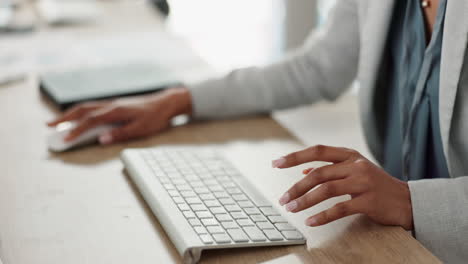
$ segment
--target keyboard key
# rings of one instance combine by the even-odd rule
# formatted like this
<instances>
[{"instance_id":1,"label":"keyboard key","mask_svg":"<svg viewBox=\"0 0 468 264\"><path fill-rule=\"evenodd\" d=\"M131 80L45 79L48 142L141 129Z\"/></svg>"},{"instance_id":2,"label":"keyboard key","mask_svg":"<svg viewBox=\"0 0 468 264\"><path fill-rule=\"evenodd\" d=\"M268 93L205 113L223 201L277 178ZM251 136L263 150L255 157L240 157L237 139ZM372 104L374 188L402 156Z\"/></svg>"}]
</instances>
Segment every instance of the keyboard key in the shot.
<instances>
[{"instance_id":1,"label":"keyboard key","mask_svg":"<svg viewBox=\"0 0 468 264\"><path fill-rule=\"evenodd\" d=\"M296 231L296 228L295 228L291 225L287 223L277 223L276 225L275 223L276 228L281 231Z\"/></svg>"},{"instance_id":2,"label":"keyboard key","mask_svg":"<svg viewBox=\"0 0 468 264\"><path fill-rule=\"evenodd\" d=\"M248 217L245 213L241 212L232 212L231 215L234 219L248 219Z\"/></svg>"},{"instance_id":3,"label":"keyboard key","mask_svg":"<svg viewBox=\"0 0 468 264\"><path fill-rule=\"evenodd\" d=\"M224 182L220 184L225 188L230 188L237 187L237 185L235 183L231 182Z\"/></svg>"},{"instance_id":4,"label":"keyboard key","mask_svg":"<svg viewBox=\"0 0 468 264\"><path fill-rule=\"evenodd\" d=\"M211 185L207 188L213 192L215 192L224 191L224 190L221 186L217 185Z\"/></svg>"},{"instance_id":5,"label":"keyboard key","mask_svg":"<svg viewBox=\"0 0 468 264\"><path fill-rule=\"evenodd\" d=\"M201 223L202 222L204 226L215 226L219 225L217 221L213 218L207 218L205 219L201 219Z\"/></svg>"},{"instance_id":6,"label":"keyboard key","mask_svg":"<svg viewBox=\"0 0 468 264\"><path fill-rule=\"evenodd\" d=\"M224 205L234 205L235 203L233 199L231 198L223 198L219 199L219 202Z\"/></svg>"},{"instance_id":7,"label":"keyboard key","mask_svg":"<svg viewBox=\"0 0 468 264\"><path fill-rule=\"evenodd\" d=\"M202 204L202 201L197 197L191 197L189 198L188 199L187 197L186 202L191 205L194 204Z\"/></svg>"},{"instance_id":8,"label":"keyboard key","mask_svg":"<svg viewBox=\"0 0 468 264\"><path fill-rule=\"evenodd\" d=\"M278 223L287 223L287 221L281 216L268 216L268 218L271 222L275 224Z\"/></svg>"},{"instance_id":9,"label":"keyboard key","mask_svg":"<svg viewBox=\"0 0 468 264\"><path fill-rule=\"evenodd\" d=\"M232 198L236 201L248 201L248 197L243 194L234 194L236 195L232 195Z\"/></svg>"},{"instance_id":10,"label":"keyboard key","mask_svg":"<svg viewBox=\"0 0 468 264\"><path fill-rule=\"evenodd\" d=\"M238 205L243 208L254 207L254 204L252 202L248 201L242 201L238 202Z\"/></svg>"},{"instance_id":11,"label":"keyboard key","mask_svg":"<svg viewBox=\"0 0 468 264\"><path fill-rule=\"evenodd\" d=\"M179 209L182 211L189 211L190 209L189 205L185 203L180 203L182 204L178 204Z\"/></svg>"},{"instance_id":12,"label":"keyboard key","mask_svg":"<svg viewBox=\"0 0 468 264\"><path fill-rule=\"evenodd\" d=\"M237 205L226 205L225 208L228 212L238 212L243 210Z\"/></svg>"},{"instance_id":13,"label":"keyboard key","mask_svg":"<svg viewBox=\"0 0 468 264\"><path fill-rule=\"evenodd\" d=\"M299 240L303 239L303 236L297 231L283 231L281 232L287 240Z\"/></svg>"},{"instance_id":14,"label":"keyboard key","mask_svg":"<svg viewBox=\"0 0 468 264\"><path fill-rule=\"evenodd\" d=\"M182 197L178 196L177 197L173 197L173 201L177 204L185 204L185 201Z\"/></svg>"},{"instance_id":15,"label":"keyboard key","mask_svg":"<svg viewBox=\"0 0 468 264\"><path fill-rule=\"evenodd\" d=\"M238 187L237 186L235 183L231 182L223 182L221 185L226 188Z\"/></svg>"},{"instance_id":16,"label":"keyboard key","mask_svg":"<svg viewBox=\"0 0 468 264\"><path fill-rule=\"evenodd\" d=\"M268 220L264 217L266 216L260 215L250 215L250 218L255 222L263 222Z\"/></svg>"},{"instance_id":17,"label":"keyboard key","mask_svg":"<svg viewBox=\"0 0 468 264\"><path fill-rule=\"evenodd\" d=\"M243 193L239 188L235 187L236 188L229 188L225 190L230 194L243 194Z\"/></svg>"},{"instance_id":18,"label":"keyboard key","mask_svg":"<svg viewBox=\"0 0 468 264\"><path fill-rule=\"evenodd\" d=\"M200 237L201 241L205 244L212 244L213 242L213 240L210 235L206 234L202 235L200 235Z\"/></svg>"},{"instance_id":19,"label":"keyboard key","mask_svg":"<svg viewBox=\"0 0 468 264\"><path fill-rule=\"evenodd\" d=\"M206 211L208 210L207 207L202 204L194 204L190 206L192 210L196 212L197 211Z\"/></svg>"},{"instance_id":20,"label":"keyboard key","mask_svg":"<svg viewBox=\"0 0 468 264\"><path fill-rule=\"evenodd\" d=\"M249 208L245 208L244 211L249 215L261 214L260 213L260 212L257 208L253 207Z\"/></svg>"},{"instance_id":21,"label":"keyboard key","mask_svg":"<svg viewBox=\"0 0 468 264\"><path fill-rule=\"evenodd\" d=\"M265 216L273 216L280 215L274 208L270 207L261 207L259 208Z\"/></svg>"},{"instance_id":22,"label":"keyboard key","mask_svg":"<svg viewBox=\"0 0 468 264\"><path fill-rule=\"evenodd\" d=\"M206 185L201 181L196 180L198 181L189 182L189 183L193 188L198 187L203 187Z\"/></svg>"},{"instance_id":23,"label":"keyboard key","mask_svg":"<svg viewBox=\"0 0 468 264\"><path fill-rule=\"evenodd\" d=\"M164 184L163 187L167 190L174 190L175 188L176 187L172 184Z\"/></svg>"},{"instance_id":24,"label":"keyboard key","mask_svg":"<svg viewBox=\"0 0 468 264\"><path fill-rule=\"evenodd\" d=\"M159 181L163 184L167 184L171 183L169 178L167 177L159 177Z\"/></svg>"},{"instance_id":25,"label":"keyboard key","mask_svg":"<svg viewBox=\"0 0 468 264\"><path fill-rule=\"evenodd\" d=\"M209 193L210 194L202 194L199 196L203 201L214 200L216 199L213 194Z\"/></svg>"},{"instance_id":26,"label":"keyboard key","mask_svg":"<svg viewBox=\"0 0 468 264\"><path fill-rule=\"evenodd\" d=\"M232 180L230 176L219 176L221 177L217 177L217 179L220 183L227 182L232 182Z\"/></svg>"},{"instance_id":27,"label":"keyboard key","mask_svg":"<svg viewBox=\"0 0 468 264\"><path fill-rule=\"evenodd\" d=\"M231 215L230 217L228 214L218 214L214 216L216 217L216 219L221 222L230 221L232 221Z\"/></svg>"},{"instance_id":28,"label":"keyboard key","mask_svg":"<svg viewBox=\"0 0 468 264\"><path fill-rule=\"evenodd\" d=\"M171 197L175 197L180 196L178 191L176 190L169 190L167 191L168 193Z\"/></svg>"},{"instance_id":29,"label":"keyboard key","mask_svg":"<svg viewBox=\"0 0 468 264\"><path fill-rule=\"evenodd\" d=\"M187 174L186 176L185 174L185 179L188 181L191 186L194 186L190 183L197 181L199 181L199 177L197 175L193 174Z\"/></svg>"},{"instance_id":30,"label":"keyboard key","mask_svg":"<svg viewBox=\"0 0 468 264\"><path fill-rule=\"evenodd\" d=\"M195 218L195 214L191 211L183 211L183 213L185 217L185 218L189 219L190 218Z\"/></svg>"},{"instance_id":31,"label":"keyboard key","mask_svg":"<svg viewBox=\"0 0 468 264\"><path fill-rule=\"evenodd\" d=\"M210 212L206 211L197 211L199 212L195 212L196 216L200 219L209 218L213 218L213 216Z\"/></svg>"},{"instance_id":32,"label":"keyboard key","mask_svg":"<svg viewBox=\"0 0 468 264\"><path fill-rule=\"evenodd\" d=\"M238 228L234 229L228 229L227 231L228 233L231 237L233 241L238 242L248 242L249 240L248 236L240 229Z\"/></svg>"},{"instance_id":33,"label":"keyboard key","mask_svg":"<svg viewBox=\"0 0 468 264\"><path fill-rule=\"evenodd\" d=\"M195 232L200 235L203 234L207 234L207 231L205 227L201 226L197 226L195 227L194 228Z\"/></svg>"},{"instance_id":34,"label":"keyboard key","mask_svg":"<svg viewBox=\"0 0 468 264\"><path fill-rule=\"evenodd\" d=\"M254 226L254 223L249 219L240 219L236 221L238 222L237 223L241 226Z\"/></svg>"},{"instance_id":35,"label":"keyboard key","mask_svg":"<svg viewBox=\"0 0 468 264\"><path fill-rule=\"evenodd\" d=\"M271 203L262 196L244 177L237 177L239 178L235 178L236 182L243 191L257 207L264 206L271 206Z\"/></svg>"},{"instance_id":36,"label":"keyboard key","mask_svg":"<svg viewBox=\"0 0 468 264\"><path fill-rule=\"evenodd\" d=\"M263 230L268 229L274 229L274 226L269 222L258 222L256 223L259 228Z\"/></svg>"},{"instance_id":37,"label":"keyboard key","mask_svg":"<svg viewBox=\"0 0 468 264\"><path fill-rule=\"evenodd\" d=\"M216 185L216 186L220 184L216 181L217 180L211 179L207 180L204 180L205 185L207 186Z\"/></svg>"},{"instance_id":38,"label":"keyboard key","mask_svg":"<svg viewBox=\"0 0 468 264\"><path fill-rule=\"evenodd\" d=\"M225 233L224 229L220 226L208 226L207 229L210 234L221 234Z\"/></svg>"},{"instance_id":39,"label":"keyboard key","mask_svg":"<svg viewBox=\"0 0 468 264\"><path fill-rule=\"evenodd\" d=\"M226 213L226 210L222 207L212 207L208 209L214 214L222 214Z\"/></svg>"},{"instance_id":40,"label":"keyboard key","mask_svg":"<svg viewBox=\"0 0 468 264\"><path fill-rule=\"evenodd\" d=\"M208 207L219 207L221 204L216 200L207 200L209 201L205 201L205 205Z\"/></svg>"},{"instance_id":41,"label":"keyboard key","mask_svg":"<svg viewBox=\"0 0 468 264\"><path fill-rule=\"evenodd\" d=\"M180 193L182 197L186 198L193 197L197 197L196 193L194 191L190 190L191 191L181 191Z\"/></svg>"},{"instance_id":42,"label":"keyboard key","mask_svg":"<svg viewBox=\"0 0 468 264\"><path fill-rule=\"evenodd\" d=\"M189 221L190 225L194 227L197 226L201 226L202 224L200 220L195 218L191 218L193 219L189 219Z\"/></svg>"},{"instance_id":43,"label":"keyboard key","mask_svg":"<svg viewBox=\"0 0 468 264\"><path fill-rule=\"evenodd\" d=\"M197 187L193 189L195 190L194 191L198 194L208 194L210 191L205 187Z\"/></svg>"},{"instance_id":44,"label":"keyboard key","mask_svg":"<svg viewBox=\"0 0 468 264\"><path fill-rule=\"evenodd\" d=\"M187 183L184 179L180 178L181 179L174 179L172 180L173 184L177 186L178 185L183 185Z\"/></svg>"},{"instance_id":45,"label":"keyboard key","mask_svg":"<svg viewBox=\"0 0 468 264\"><path fill-rule=\"evenodd\" d=\"M221 222L221 225L226 229L238 228L239 227L235 222L231 221L229 222Z\"/></svg>"},{"instance_id":46,"label":"keyboard key","mask_svg":"<svg viewBox=\"0 0 468 264\"><path fill-rule=\"evenodd\" d=\"M218 198L229 198L230 196L227 192L221 191L223 192L214 192L213 194L216 198L220 199Z\"/></svg>"},{"instance_id":47,"label":"keyboard key","mask_svg":"<svg viewBox=\"0 0 468 264\"><path fill-rule=\"evenodd\" d=\"M277 230L273 229L267 229L263 231L267 237L270 241L279 241L283 240L283 238L281 234Z\"/></svg>"},{"instance_id":48,"label":"keyboard key","mask_svg":"<svg viewBox=\"0 0 468 264\"><path fill-rule=\"evenodd\" d=\"M266 241L266 238L262 231L256 227L243 227L244 230L251 240L255 242L259 242Z\"/></svg>"},{"instance_id":49,"label":"keyboard key","mask_svg":"<svg viewBox=\"0 0 468 264\"><path fill-rule=\"evenodd\" d=\"M187 184L182 184L180 185L176 185L177 190L181 191L179 192L186 191L190 191L193 189Z\"/></svg>"},{"instance_id":50,"label":"keyboard key","mask_svg":"<svg viewBox=\"0 0 468 264\"><path fill-rule=\"evenodd\" d=\"M227 234L223 233L225 234L215 234L214 233L213 238L216 242L217 243L221 243L219 244L226 243L230 243L231 241L230 237Z\"/></svg>"}]
</instances>

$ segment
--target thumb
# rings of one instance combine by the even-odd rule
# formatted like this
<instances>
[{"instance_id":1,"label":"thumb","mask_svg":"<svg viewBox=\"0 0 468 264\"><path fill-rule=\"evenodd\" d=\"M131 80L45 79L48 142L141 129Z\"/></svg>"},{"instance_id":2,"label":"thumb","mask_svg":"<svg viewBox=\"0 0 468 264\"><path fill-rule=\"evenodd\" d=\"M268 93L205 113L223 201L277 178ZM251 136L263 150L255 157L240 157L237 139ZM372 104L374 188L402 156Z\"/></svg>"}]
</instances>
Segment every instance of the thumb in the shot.
<instances>
[{"instance_id":1,"label":"thumb","mask_svg":"<svg viewBox=\"0 0 468 264\"><path fill-rule=\"evenodd\" d=\"M106 145L114 143L126 141L137 137L142 133L139 133L140 128L136 122L132 122L123 126L113 129L99 136L99 143L103 145Z\"/></svg>"}]
</instances>

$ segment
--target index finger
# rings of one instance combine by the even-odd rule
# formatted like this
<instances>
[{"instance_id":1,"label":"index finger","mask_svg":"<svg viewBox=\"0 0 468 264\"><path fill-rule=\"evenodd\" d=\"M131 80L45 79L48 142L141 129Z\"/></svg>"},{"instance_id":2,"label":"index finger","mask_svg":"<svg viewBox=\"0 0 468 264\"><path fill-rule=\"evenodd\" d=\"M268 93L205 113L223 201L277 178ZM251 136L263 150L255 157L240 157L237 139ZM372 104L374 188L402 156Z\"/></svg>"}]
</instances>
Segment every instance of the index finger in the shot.
<instances>
[{"instance_id":1,"label":"index finger","mask_svg":"<svg viewBox=\"0 0 468 264\"><path fill-rule=\"evenodd\" d=\"M296 152L291 153L272 162L272 166L275 168L287 168L299 165L304 163L316 161L322 161L335 163L342 162L350 158L351 156L356 154L357 152L353 150L345 148L335 147L321 145L317 145L312 147Z\"/></svg>"},{"instance_id":2,"label":"index finger","mask_svg":"<svg viewBox=\"0 0 468 264\"><path fill-rule=\"evenodd\" d=\"M90 112L96 110L99 106L96 104L88 104L84 104L76 105L69 110L65 112L62 116L59 117L54 120L47 123L48 126L55 126L62 122L80 119Z\"/></svg>"}]
</instances>

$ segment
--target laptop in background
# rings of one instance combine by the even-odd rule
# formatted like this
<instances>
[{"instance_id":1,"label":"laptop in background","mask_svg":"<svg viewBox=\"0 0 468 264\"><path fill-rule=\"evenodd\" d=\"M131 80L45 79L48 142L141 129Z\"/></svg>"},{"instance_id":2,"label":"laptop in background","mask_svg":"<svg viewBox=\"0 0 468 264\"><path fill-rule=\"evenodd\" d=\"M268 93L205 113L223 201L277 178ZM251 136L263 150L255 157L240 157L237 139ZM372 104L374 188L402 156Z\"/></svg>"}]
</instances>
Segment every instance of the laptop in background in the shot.
<instances>
[{"instance_id":1,"label":"laptop in background","mask_svg":"<svg viewBox=\"0 0 468 264\"><path fill-rule=\"evenodd\" d=\"M180 80L180 76L174 72L154 63L132 63L126 64L108 66L90 67L80 69L61 72L51 72L40 75L40 90L56 105L62 110L64 110L75 104L88 101L113 98L117 97L144 94L162 90L165 88L179 84Z\"/></svg>"}]
</instances>

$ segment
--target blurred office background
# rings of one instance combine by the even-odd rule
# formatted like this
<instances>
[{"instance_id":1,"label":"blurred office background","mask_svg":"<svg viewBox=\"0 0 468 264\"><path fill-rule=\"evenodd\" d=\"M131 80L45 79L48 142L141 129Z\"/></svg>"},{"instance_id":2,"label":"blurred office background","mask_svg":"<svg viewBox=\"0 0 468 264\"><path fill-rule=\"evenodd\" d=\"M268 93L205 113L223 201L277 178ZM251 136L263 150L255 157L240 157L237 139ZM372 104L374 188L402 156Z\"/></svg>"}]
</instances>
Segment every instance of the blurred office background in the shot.
<instances>
[{"instance_id":1,"label":"blurred office background","mask_svg":"<svg viewBox=\"0 0 468 264\"><path fill-rule=\"evenodd\" d=\"M175 0L169 0L172 12L168 20L168 27L177 34L187 39L204 59L220 71L225 71L235 68L253 65L261 65L280 58L284 53L299 46L314 27L323 23L335 0L258 0L254 1L246 0L201 0L197 1Z\"/></svg>"},{"instance_id":2,"label":"blurred office background","mask_svg":"<svg viewBox=\"0 0 468 264\"><path fill-rule=\"evenodd\" d=\"M168 56L169 52L164 52L164 41L159 39L157 35L161 28L151 27L152 23L147 23L148 12L161 17L150 2L159 0L0 0L0 64L5 68L17 68L19 64L24 68L42 71L60 69L64 67L104 63L112 64L116 61L135 60L148 57L152 53L157 54L157 60L165 61L183 59L183 53L176 58ZM289 50L299 46L312 29L324 22L329 9L336 0L199 0L195 1L179 0L168 0L171 12L161 25L163 29L182 39L219 74L230 69L252 65L261 65L276 60ZM87 7L72 5L62 12L54 4L58 3L88 3ZM109 27L109 34L90 36L95 26ZM9 20L19 24L19 28L4 29ZM147 9L144 15L138 14L134 10ZM98 8L90 11L94 2ZM32 10L24 7L35 6ZM154 33L150 39L148 32ZM16 8L7 10L10 5Z\"/></svg>"}]
</instances>

